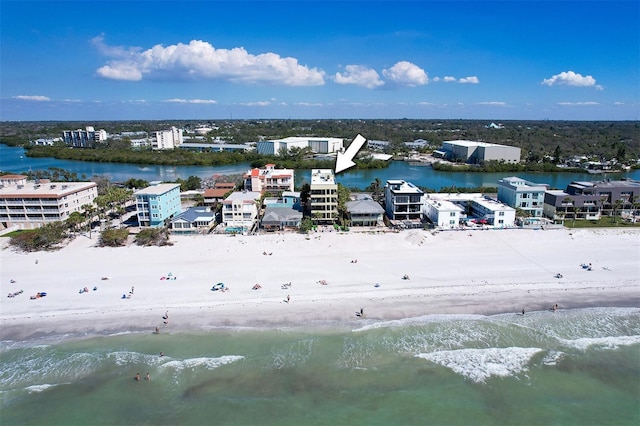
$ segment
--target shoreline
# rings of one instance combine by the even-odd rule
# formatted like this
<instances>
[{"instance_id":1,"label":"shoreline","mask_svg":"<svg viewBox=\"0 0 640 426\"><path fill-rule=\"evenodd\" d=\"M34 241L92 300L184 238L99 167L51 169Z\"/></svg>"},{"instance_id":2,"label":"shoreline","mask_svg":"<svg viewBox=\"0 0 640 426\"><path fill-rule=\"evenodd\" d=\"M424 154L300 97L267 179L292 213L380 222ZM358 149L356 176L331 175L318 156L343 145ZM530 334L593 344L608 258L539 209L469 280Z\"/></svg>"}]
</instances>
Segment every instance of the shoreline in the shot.
<instances>
[{"instance_id":1,"label":"shoreline","mask_svg":"<svg viewBox=\"0 0 640 426\"><path fill-rule=\"evenodd\" d=\"M0 302L0 340L23 341L101 336L126 332L152 332L157 326L162 334L226 328L254 328L311 327L406 319L435 314L462 314L489 315L522 311L543 311L558 303L561 310L588 307L640 307L640 230L619 229L567 230L514 230L454 231L434 233L418 230L395 233L351 233L273 234L254 236L171 236L172 246L103 248L95 247L96 239L80 236L58 251L30 253L14 252L4 240L0 249L2 264L0 288L4 294ZM210 291L216 282L225 282L229 292ZM46 290L48 296L31 301L30 295ZM11 299L5 294L21 289L25 292ZM134 287L136 292L129 300L120 298ZM581 263L593 263L593 271L582 270ZM169 312L169 324L164 325L164 313ZM354 315L363 307L364 319ZM251 288L257 283L263 286L256 291ZM409 274L410 280L402 280L402 274ZM88 295L78 292L88 286ZM562 273L563 278L554 278L555 273ZM291 287L281 288L290 281Z\"/></svg>"}]
</instances>

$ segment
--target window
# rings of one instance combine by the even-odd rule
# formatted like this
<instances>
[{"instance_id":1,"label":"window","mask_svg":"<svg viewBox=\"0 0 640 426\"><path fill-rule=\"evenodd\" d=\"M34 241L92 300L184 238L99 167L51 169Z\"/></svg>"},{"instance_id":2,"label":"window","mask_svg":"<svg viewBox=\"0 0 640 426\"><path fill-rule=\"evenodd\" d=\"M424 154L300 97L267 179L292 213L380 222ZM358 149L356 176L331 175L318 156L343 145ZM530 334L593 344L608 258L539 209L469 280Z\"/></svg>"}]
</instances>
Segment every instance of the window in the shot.
<instances>
[{"instance_id":1,"label":"window","mask_svg":"<svg viewBox=\"0 0 640 426\"><path fill-rule=\"evenodd\" d=\"M500 213L499 211L499 216L504 216L505 214L504 210L503 212L502 210Z\"/></svg>"},{"instance_id":2,"label":"window","mask_svg":"<svg viewBox=\"0 0 640 426\"><path fill-rule=\"evenodd\" d=\"M450 217L455 217L455 212L450 212Z\"/></svg>"}]
</instances>

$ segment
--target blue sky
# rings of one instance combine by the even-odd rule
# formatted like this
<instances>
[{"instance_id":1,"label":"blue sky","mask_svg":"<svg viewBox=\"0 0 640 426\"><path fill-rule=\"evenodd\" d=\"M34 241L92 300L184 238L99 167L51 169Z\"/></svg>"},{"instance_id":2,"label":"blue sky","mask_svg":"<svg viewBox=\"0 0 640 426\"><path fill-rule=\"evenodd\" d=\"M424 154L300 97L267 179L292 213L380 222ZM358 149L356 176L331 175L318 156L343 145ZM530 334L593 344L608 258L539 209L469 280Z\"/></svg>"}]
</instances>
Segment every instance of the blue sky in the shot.
<instances>
[{"instance_id":1,"label":"blue sky","mask_svg":"<svg viewBox=\"0 0 640 426\"><path fill-rule=\"evenodd\" d=\"M270 1L10 1L0 0L0 120L246 119L259 118L327 119L378 118L471 119L640 120L640 1L588 1Z\"/></svg>"}]
</instances>

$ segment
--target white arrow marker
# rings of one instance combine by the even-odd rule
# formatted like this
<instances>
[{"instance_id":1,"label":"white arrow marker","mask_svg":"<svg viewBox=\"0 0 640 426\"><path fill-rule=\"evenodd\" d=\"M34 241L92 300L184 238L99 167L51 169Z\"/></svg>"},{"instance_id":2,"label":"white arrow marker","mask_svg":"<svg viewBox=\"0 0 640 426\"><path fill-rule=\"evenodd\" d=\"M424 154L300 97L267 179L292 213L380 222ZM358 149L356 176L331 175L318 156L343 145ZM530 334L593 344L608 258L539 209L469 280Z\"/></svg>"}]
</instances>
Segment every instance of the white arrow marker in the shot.
<instances>
[{"instance_id":1,"label":"white arrow marker","mask_svg":"<svg viewBox=\"0 0 640 426\"><path fill-rule=\"evenodd\" d=\"M364 137L358 134L354 139L347 149L344 154L339 152L337 154L335 169L336 174L349 168L355 166L355 164L352 160L363 145L367 141Z\"/></svg>"}]
</instances>

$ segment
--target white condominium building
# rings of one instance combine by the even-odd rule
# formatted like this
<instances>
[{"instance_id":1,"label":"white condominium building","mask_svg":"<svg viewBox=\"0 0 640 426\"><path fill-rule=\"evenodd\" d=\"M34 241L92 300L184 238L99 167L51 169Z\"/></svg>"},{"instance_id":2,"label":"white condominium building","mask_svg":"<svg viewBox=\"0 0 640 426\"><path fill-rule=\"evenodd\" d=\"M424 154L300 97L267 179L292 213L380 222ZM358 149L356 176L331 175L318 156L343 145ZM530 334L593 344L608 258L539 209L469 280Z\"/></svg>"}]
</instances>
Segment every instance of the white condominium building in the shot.
<instances>
[{"instance_id":1,"label":"white condominium building","mask_svg":"<svg viewBox=\"0 0 640 426\"><path fill-rule=\"evenodd\" d=\"M310 207L312 219L316 223L335 223L338 217L338 193L334 175L332 169L312 169L310 189Z\"/></svg>"},{"instance_id":2,"label":"white condominium building","mask_svg":"<svg viewBox=\"0 0 640 426\"><path fill-rule=\"evenodd\" d=\"M155 132L155 140L152 141L152 149L156 150L160 150L173 149L179 147L183 142L183 130L172 126L170 130L159 131Z\"/></svg>"},{"instance_id":3,"label":"white condominium building","mask_svg":"<svg viewBox=\"0 0 640 426\"><path fill-rule=\"evenodd\" d=\"M8 185L0 187L0 228L7 228L15 226L19 229L35 229L52 222L66 220L72 212L83 212L83 206L88 204L92 205L94 200L98 195L96 182L52 182L43 179L37 182L22 180L20 184Z\"/></svg>"}]
</instances>

